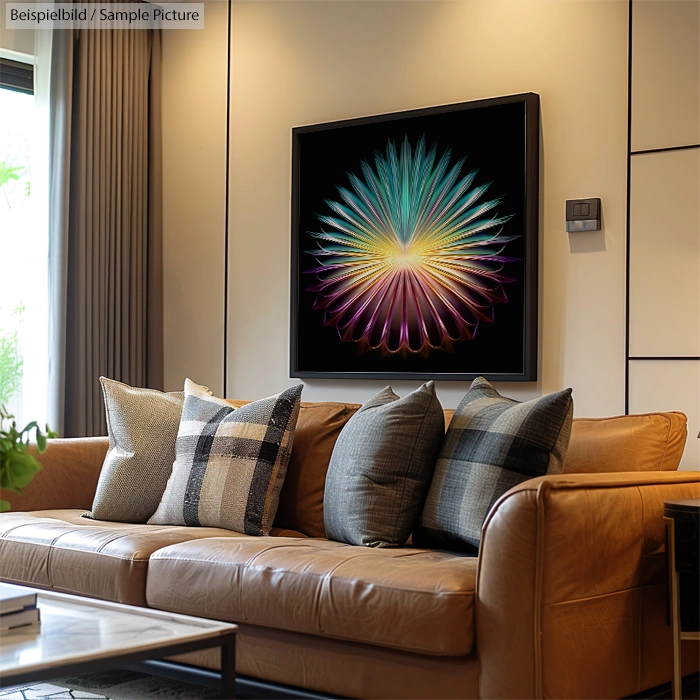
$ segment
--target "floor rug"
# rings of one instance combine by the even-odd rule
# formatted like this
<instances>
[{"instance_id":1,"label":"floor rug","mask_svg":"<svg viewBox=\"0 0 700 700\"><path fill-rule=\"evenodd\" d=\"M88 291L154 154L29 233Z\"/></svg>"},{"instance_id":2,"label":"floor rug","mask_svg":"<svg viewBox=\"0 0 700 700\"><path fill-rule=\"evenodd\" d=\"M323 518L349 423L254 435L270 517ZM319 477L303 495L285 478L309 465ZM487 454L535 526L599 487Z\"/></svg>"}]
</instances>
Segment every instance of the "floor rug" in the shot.
<instances>
[{"instance_id":1,"label":"floor rug","mask_svg":"<svg viewBox=\"0 0 700 700\"><path fill-rule=\"evenodd\" d=\"M43 683L0 690L0 700L137 700L206 700L219 697L218 690L173 680L161 678L131 671L115 670L78 677L56 679Z\"/></svg>"}]
</instances>

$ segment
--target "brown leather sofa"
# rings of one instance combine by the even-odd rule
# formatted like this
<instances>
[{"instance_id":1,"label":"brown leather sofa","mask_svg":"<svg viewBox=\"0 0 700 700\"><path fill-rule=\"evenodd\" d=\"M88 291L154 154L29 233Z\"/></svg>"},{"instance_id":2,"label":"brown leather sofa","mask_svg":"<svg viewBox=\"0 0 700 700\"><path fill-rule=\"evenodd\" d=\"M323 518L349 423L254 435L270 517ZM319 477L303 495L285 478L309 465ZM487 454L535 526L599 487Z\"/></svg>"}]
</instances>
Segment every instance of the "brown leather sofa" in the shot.
<instances>
[{"instance_id":1,"label":"brown leather sofa","mask_svg":"<svg viewBox=\"0 0 700 700\"><path fill-rule=\"evenodd\" d=\"M325 471L338 432L357 407L350 404L303 404L275 529L270 537L251 537L215 528L169 527L94 521L80 517L90 507L107 444L107 438L55 440L42 458L44 467L23 497L9 496L15 512L0 515L0 576L3 580L234 622L240 626L236 667L243 675L330 694L362 698L621 698L669 681L672 675L672 641L665 619L664 500L700 496L700 473L676 470L686 438L685 417L675 413L575 421L565 474L526 481L503 496L487 517L479 559L453 553L412 548L372 549L331 542L324 537L322 506ZM218 655L202 652L179 661L215 669ZM685 649L686 674L698 670L696 646Z\"/></svg>"}]
</instances>

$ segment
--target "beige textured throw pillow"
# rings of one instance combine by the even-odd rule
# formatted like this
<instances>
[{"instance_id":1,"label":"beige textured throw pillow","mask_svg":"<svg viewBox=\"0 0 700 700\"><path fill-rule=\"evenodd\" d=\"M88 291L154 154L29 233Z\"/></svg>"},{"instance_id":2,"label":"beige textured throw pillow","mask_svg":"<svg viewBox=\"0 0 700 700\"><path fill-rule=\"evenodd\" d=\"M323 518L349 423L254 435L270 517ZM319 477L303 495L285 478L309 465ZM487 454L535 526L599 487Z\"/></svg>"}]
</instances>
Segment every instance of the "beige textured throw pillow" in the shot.
<instances>
[{"instance_id":1,"label":"beige textured throw pillow","mask_svg":"<svg viewBox=\"0 0 700 700\"><path fill-rule=\"evenodd\" d=\"M149 520L150 524L220 527L250 535L269 535L274 519L292 448L293 438L300 408L302 385L298 385L276 395L236 408L228 401L210 396L203 388L186 379L185 386L185 401L176 442L176 460L162 500L155 514Z\"/></svg>"},{"instance_id":2,"label":"beige textured throw pillow","mask_svg":"<svg viewBox=\"0 0 700 700\"><path fill-rule=\"evenodd\" d=\"M104 398L109 439L109 447L100 475L91 513L85 516L93 519L135 523L146 523L158 506L170 475L175 457L175 443L184 401L183 392L165 393L151 389L137 388L100 376Z\"/></svg>"}]
</instances>

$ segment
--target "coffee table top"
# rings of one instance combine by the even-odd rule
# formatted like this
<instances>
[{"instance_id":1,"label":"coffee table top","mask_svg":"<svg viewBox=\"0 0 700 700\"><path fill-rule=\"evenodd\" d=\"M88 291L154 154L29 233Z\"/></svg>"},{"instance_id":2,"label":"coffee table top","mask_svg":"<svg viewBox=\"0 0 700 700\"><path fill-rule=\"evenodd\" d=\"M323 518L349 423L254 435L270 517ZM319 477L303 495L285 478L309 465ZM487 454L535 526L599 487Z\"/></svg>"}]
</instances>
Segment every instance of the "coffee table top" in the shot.
<instances>
[{"instance_id":1,"label":"coffee table top","mask_svg":"<svg viewBox=\"0 0 700 700\"><path fill-rule=\"evenodd\" d=\"M36 590L41 617L41 626L20 628L2 633L0 640L0 674L6 682L15 675L44 670L74 662L87 662L129 653L155 650L179 644L215 638L236 631L236 625L200 618L47 591Z\"/></svg>"}]
</instances>

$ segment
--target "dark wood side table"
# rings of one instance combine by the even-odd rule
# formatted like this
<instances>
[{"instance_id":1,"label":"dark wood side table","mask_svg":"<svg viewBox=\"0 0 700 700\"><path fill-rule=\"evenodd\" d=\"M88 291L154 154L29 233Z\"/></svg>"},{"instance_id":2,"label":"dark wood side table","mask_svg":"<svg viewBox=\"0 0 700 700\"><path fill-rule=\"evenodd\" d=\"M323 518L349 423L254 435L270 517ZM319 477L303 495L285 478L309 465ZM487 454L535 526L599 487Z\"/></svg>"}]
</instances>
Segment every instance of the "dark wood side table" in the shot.
<instances>
[{"instance_id":1,"label":"dark wood side table","mask_svg":"<svg viewBox=\"0 0 700 700\"><path fill-rule=\"evenodd\" d=\"M700 516L700 499L665 501L664 517L666 528L666 545L669 574L669 616L673 637L674 671L672 689L672 697L676 700L680 700L682 696L681 665L683 640L700 640L700 625L698 619L698 610L700 606L699 577L700 540L699 536Z\"/></svg>"}]
</instances>

